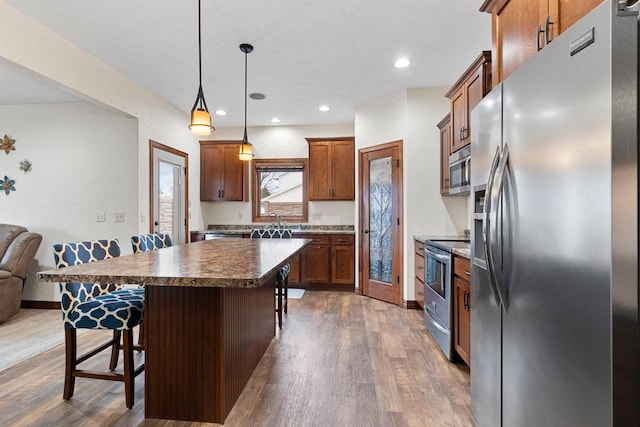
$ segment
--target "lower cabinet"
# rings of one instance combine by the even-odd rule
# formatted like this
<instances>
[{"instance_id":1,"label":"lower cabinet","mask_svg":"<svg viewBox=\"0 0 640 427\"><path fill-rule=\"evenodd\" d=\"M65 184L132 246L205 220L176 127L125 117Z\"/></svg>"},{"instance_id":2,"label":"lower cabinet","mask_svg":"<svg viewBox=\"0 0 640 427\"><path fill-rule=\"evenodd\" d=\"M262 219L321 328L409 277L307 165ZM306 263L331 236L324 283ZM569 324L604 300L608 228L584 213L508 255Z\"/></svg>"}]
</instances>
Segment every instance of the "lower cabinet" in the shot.
<instances>
[{"instance_id":1,"label":"lower cabinet","mask_svg":"<svg viewBox=\"0 0 640 427\"><path fill-rule=\"evenodd\" d=\"M300 255L299 268L299 282L304 283L335 285L355 285L355 259L354 234L297 234L293 237L313 239L312 243L304 249ZM290 273L290 283L292 282Z\"/></svg>"},{"instance_id":2,"label":"lower cabinet","mask_svg":"<svg viewBox=\"0 0 640 427\"><path fill-rule=\"evenodd\" d=\"M421 242L415 241L415 277L414 281L415 285L415 296L417 304L419 305L421 309L424 309L424 279L425 267L424 248L424 244Z\"/></svg>"},{"instance_id":3,"label":"lower cabinet","mask_svg":"<svg viewBox=\"0 0 640 427\"><path fill-rule=\"evenodd\" d=\"M456 255L454 258L454 322L454 347L459 356L464 360L467 365L470 365L470 298L471 294L470 289L470 263L468 259Z\"/></svg>"}]
</instances>

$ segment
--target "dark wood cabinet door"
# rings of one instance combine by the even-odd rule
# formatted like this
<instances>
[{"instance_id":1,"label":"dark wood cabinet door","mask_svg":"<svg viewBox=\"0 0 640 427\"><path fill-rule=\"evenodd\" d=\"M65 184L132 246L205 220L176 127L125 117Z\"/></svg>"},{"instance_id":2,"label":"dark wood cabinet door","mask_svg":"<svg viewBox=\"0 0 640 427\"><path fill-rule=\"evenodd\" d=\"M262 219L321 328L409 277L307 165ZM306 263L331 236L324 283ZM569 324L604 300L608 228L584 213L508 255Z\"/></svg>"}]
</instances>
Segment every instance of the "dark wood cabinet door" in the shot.
<instances>
[{"instance_id":1,"label":"dark wood cabinet door","mask_svg":"<svg viewBox=\"0 0 640 427\"><path fill-rule=\"evenodd\" d=\"M538 42L540 47L544 46L544 34L538 33L538 24L544 26L548 12L548 0L509 0L493 11L493 36L494 40L493 77L494 86L506 78L538 51Z\"/></svg>"},{"instance_id":2,"label":"dark wood cabinet door","mask_svg":"<svg viewBox=\"0 0 640 427\"><path fill-rule=\"evenodd\" d=\"M354 141L333 141L331 147L331 166L332 170L331 191L331 200L355 200L355 146Z\"/></svg>"},{"instance_id":3,"label":"dark wood cabinet door","mask_svg":"<svg viewBox=\"0 0 640 427\"><path fill-rule=\"evenodd\" d=\"M451 98L451 123L450 121L451 130L450 147L449 152L452 153L460 149L465 145L464 134L465 129L467 126L465 90L464 85L455 92Z\"/></svg>"},{"instance_id":4,"label":"dark wood cabinet door","mask_svg":"<svg viewBox=\"0 0 640 427\"><path fill-rule=\"evenodd\" d=\"M470 287L469 283L454 275L454 336L455 350L468 365L470 364Z\"/></svg>"},{"instance_id":5,"label":"dark wood cabinet door","mask_svg":"<svg viewBox=\"0 0 640 427\"><path fill-rule=\"evenodd\" d=\"M451 138L451 134L450 113L437 125L440 131L440 193L444 195L449 193L450 185L450 175L449 162Z\"/></svg>"},{"instance_id":6,"label":"dark wood cabinet door","mask_svg":"<svg viewBox=\"0 0 640 427\"><path fill-rule=\"evenodd\" d=\"M300 255L296 255L289 263L290 265L290 271L288 276L289 282L290 284L295 283L300 283Z\"/></svg>"},{"instance_id":7,"label":"dark wood cabinet door","mask_svg":"<svg viewBox=\"0 0 640 427\"><path fill-rule=\"evenodd\" d=\"M466 109L465 113L466 117L466 122L465 129L463 133L463 141L464 145L470 144L470 128L471 112L479 103L488 91L484 85L483 74L484 67L479 67L476 71L465 84L466 100Z\"/></svg>"},{"instance_id":8,"label":"dark wood cabinet door","mask_svg":"<svg viewBox=\"0 0 640 427\"><path fill-rule=\"evenodd\" d=\"M301 260L301 269L302 273L301 278L302 282L317 283L329 283L329 267L330 269L329 257L330 245L312 244L303 249Z\"/></svg>"},{"instance_id":9,"label":"dark wood cabinet door","mask_svg":"<svg viewBox=\"0 0 640 427\"><path fill-rule=\"evenodd\" d=\"M425 262L424 258L420 253L416 252L414 260L415 274L415 295L416 301L421 308L424 309L424 284ZM418 245L416 245L416 250L418 250ZM420 250L423 250L421 246Z\"/></svg>"},{"instance_id":10,"label":"dark wood cabinet door","mask_svg":"<svg viewBox=\"0 0 640 427\"><path fill-rule=\"evenodd\" d=\"M244 173L246 162L241 161L238 156L240 144L225 144L221 146L223 162L222 197L226 201L244 201Z\"/></svg>"},{"instance_id":11,"label":"dark wood cabinet door","mask_svg":"<svg viewBox=\"0 0 640 427\"><path fill-rule=\"evenodd\" d=\"M592 10L603 2L603 0L582 0L578 1L574 0L549 0L549 13L551 21L554 22L553 28L553 38L557 37L557 36L583 17Z\"/></svg>"},{"instance_id":12,"label":"dark wood cabinet door","mask_svg":"<svg viewBox=\"0 0 640 427\"><path fill-rule=\"evenodd\" d=\"M221 180L222 172L222 160L218 146L207 146L201 145L200 156L201 163L200 178L200 195L201 201L216 201L222 199L222 184Z\"/></svg>"},{"instance_id":13,"label":"dark wood cabinet door","mask_svg":"<svg viewBox=\"0 0 640 427\"><path fill-rule=\"evenodd\" d=\"M313 142L309 144L309 200L330 200L331 196L330 192L331 188L331 154L329 142Z\"/></svg>"},{"instance_id":14,"label":"dark wood cabinet door","mask_svg":"<svg viewBox=\"0 0 640 427\"><path fill-rule=\"evenodd\" d=\"M331 265L331 283L338 284L354 284L355 253L353 245L348 246L332 246Z\"/></svg>"}]
</instances>

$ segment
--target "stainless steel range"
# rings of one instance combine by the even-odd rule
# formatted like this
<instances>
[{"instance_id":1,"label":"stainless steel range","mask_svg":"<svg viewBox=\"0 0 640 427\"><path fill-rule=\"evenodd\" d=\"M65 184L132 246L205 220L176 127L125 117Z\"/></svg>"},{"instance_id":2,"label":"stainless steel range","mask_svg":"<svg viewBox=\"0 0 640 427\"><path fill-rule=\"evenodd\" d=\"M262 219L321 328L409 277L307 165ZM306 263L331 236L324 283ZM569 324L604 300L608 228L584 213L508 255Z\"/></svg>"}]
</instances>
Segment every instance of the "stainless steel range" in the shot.
<instances>
[{"instance_id":1,"label":"stainless steel range","mask_svg":"<svg viewBox=\"0 0 640 427\"><path fill-rule=\"evenodd\" d=\"M454 237L436 237L425 239L425 258L424 323L427 330L432 336L448 359L452 361L453 353L453 292L452 288L453 274L453 257L451 252L453 248L469 248L469 238L453 236Z\"/></svg>"}]
</instances>

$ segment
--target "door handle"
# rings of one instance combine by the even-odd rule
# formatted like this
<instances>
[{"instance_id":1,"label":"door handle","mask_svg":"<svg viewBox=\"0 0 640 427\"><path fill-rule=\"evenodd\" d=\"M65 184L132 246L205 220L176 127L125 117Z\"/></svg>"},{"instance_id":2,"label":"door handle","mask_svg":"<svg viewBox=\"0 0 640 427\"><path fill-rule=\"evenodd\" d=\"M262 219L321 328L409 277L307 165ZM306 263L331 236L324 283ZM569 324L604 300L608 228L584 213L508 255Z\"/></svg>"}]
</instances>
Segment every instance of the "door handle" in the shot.
<instances>
[{"instance_id":1,"label":"door handle","mask_svg":"<svg viewBox=\"0 0 640 427\"><path fill-rule=\"evenodd\" d=\"M509 162L509 146L505 143L502 151L502 155L495 174L496 180L494 184L495 189L491 192L492 206L496 206L503 190L505 175ZM508 312L509 306L509 302L504 285L504 278L501 272L498 272L495 268L495 264L492 259L489 268L493 270L494 277L497 279L495 285L501 301L504 312ZM498 232L497 221L490 225L490 232L495 239L492 238L492 246L497 242ZM493 256L493 252L491 249L491 253Z\"/></svg>"},{"instance_id":2,"label":"door handle","mask_svg":"<svg viewBox=\"0 0 640 427\"><path fill-rule=\"evenodd\" d=\"M493 257L491 239L490 228L493 212L492 199L491 195L493 191L495 176L502 151L500 146L498 146L492 162L487 184L483 210L484 214L482 231L483 243L485 249L488 277L491 290L497 307L500 307L500 296L496 288L494 274L492 266Z\"/></svg>"},{"instance_id":3,"label":"door handle","mask_svg":"<svg viewBox=\"0 0 640 427\"><path fill-rule=\"evenodd\" d=\"M362 230L364 234L369 234L370 230L368 229L364 229Z\"/></svg>"},{"instance_id":4,"label":"door handle","mask_svg":"<svg viewBox=\"0 0 640 427\"><path fill-rule=\"evenodd\" d=\"M547 45L553 41L553 40L550 35L550 27L555 24L554 23L551 19L550 15L547 15L545 25L545 44Z\"/></svg>"}]
</instances>

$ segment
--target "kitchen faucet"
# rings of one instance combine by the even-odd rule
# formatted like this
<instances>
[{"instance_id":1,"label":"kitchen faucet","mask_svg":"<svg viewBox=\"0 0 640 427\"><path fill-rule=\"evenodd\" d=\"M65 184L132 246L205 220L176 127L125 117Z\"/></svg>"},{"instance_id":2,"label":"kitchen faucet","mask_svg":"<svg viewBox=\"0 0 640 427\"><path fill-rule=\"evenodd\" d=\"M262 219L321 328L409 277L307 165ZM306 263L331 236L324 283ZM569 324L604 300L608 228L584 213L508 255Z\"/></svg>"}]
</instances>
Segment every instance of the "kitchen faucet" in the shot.
<instances>
[{"instance_id":1,"label":"kitchen faucet","mask_svg":"<svg viewBox=\"0 0 640 427\"><path fill-rule=\"evenodd\" d=\"M280 219L280 215L276 213L272 212L268 215L271 217L271 216L275 216L276 220L276 225L277 229L279 229L281 228Z\"/></svg>"}]
</instances>

